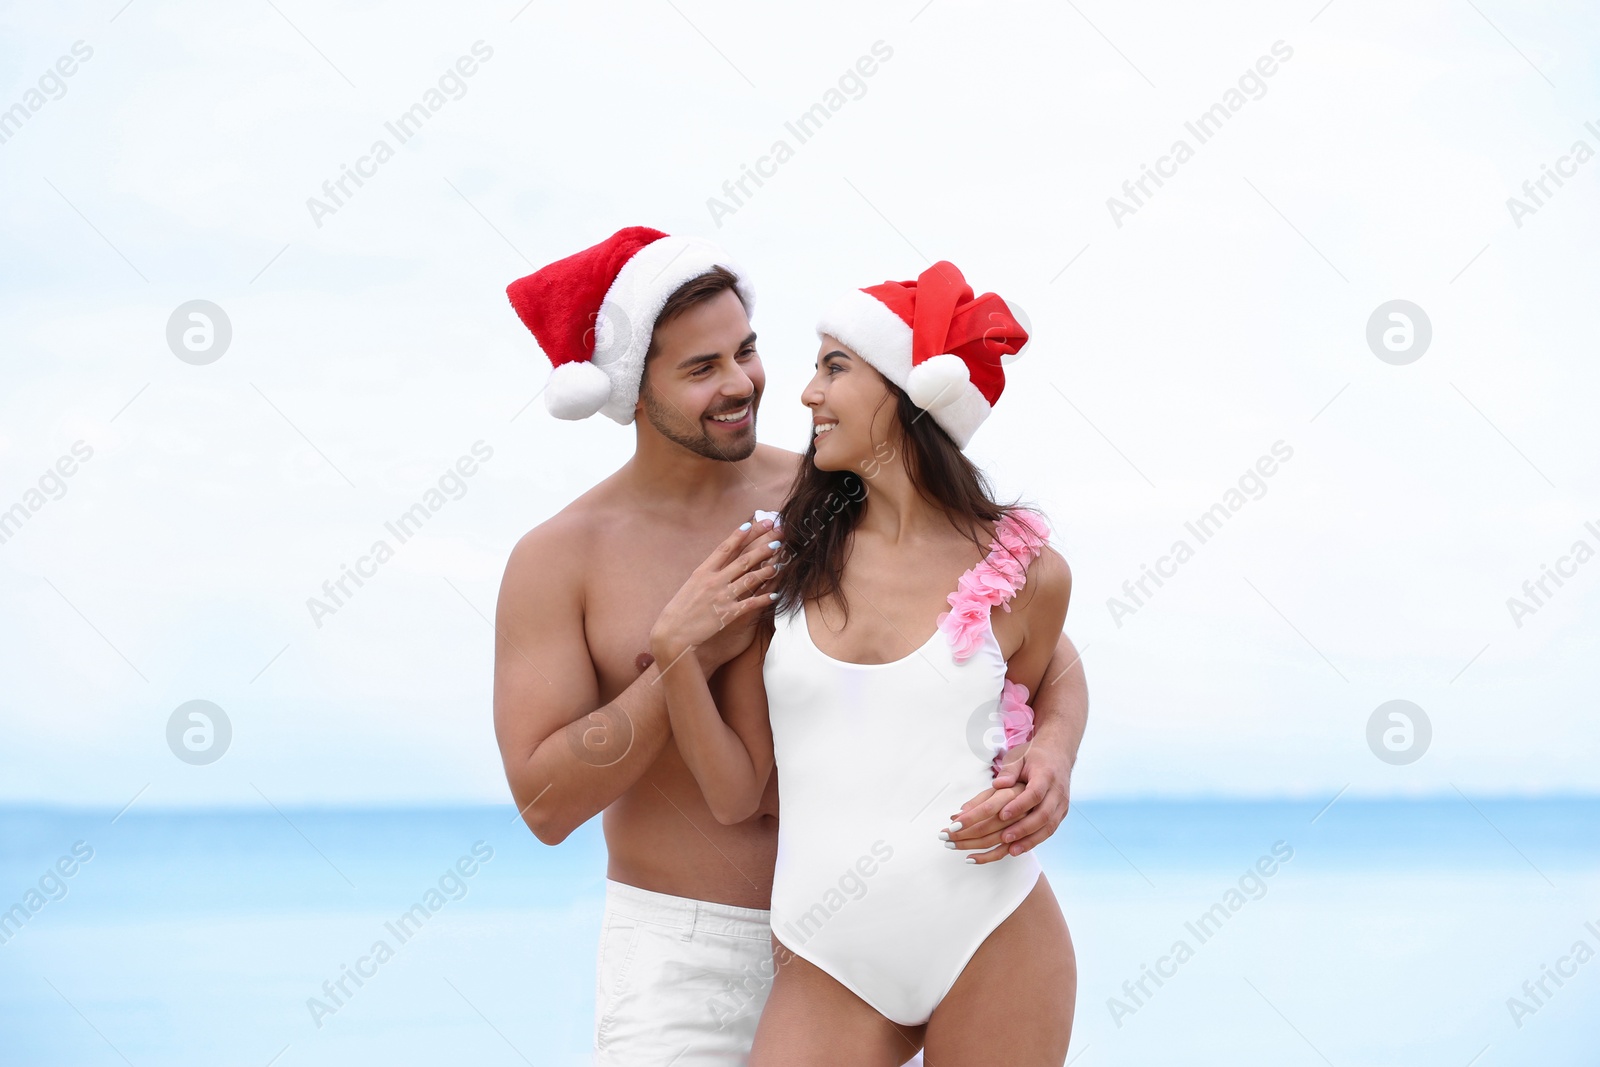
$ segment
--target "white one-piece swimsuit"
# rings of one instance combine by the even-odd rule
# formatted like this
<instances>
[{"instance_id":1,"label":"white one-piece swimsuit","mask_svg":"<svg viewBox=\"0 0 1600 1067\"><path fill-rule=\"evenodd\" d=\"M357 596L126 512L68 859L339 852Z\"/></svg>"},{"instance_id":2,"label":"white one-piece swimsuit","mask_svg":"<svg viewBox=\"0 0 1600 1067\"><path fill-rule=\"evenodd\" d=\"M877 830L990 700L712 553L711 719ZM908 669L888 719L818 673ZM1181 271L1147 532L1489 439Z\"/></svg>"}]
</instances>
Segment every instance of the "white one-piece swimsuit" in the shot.
<instances>
[{"instance_id":1,"label":"white one-piece swimsuit","mask_svg":"<svg viewBox=\"0 0 1600 1067\"><path fill-rule=\"evenodd\" d=\"M986 612L970 613L964 642L944 624L919 649L894 662L866 665L834 660L813 644L803 608L778 616L763 666L779 785L779 833L770 918L773 934L784 947L819 967L896 1024L924 1024L988 935L1023 902L1042 871L1032 852L979 864L965 862L972 850L950 849L938 836L961 806L992 784L991 759L1003 746L999 709L1007 666ZM996 541L986 559L963 576L962 588L969 590L1001 553L1019 559ZM978 580L992 603L1005 603L1014 591ZM996 530L1017 531L1016 520L1008 514ZM1019 558L1024 569L1039 549L1030 545Z\"/></svg>"}]
</instances>

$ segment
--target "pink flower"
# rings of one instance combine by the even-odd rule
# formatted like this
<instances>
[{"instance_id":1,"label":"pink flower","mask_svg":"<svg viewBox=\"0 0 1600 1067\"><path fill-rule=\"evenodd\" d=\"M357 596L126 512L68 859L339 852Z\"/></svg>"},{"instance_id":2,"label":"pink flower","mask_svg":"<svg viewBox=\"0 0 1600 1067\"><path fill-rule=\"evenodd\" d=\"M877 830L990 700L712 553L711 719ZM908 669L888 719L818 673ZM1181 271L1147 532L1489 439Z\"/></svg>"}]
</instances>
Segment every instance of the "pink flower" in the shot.
<instances>
[{"instance_id":1,"label":"pink flower","mask_svg":"<svg viewBox=\"0 0 1600 1067\"><path fill-rule=\"evenodd\" d=\"M1027 703L1029 692L1026 686L1005 679L1003 686L999 709L1004 735L1004 750L996 754L992 762L992 769L997 775L1004 764L1005 752L1031 740L1035 716L1033 710Z\"/></svg>"},{"instance_id":2,"label":"pink flower","mask_svg":"<svg viewBox=\"0 0 1600 1067\"><path fill-rule=\"evenodd\" d=\"M1038 517L1026 511L1017 510L1008 513L997 527L996 538L1002 547L1019 556L1032 555L1048 541L1049 529Z\"/></svg>"},{"instance_id":3,"label":"pink flower","mask_svg":"<svg viewBox=\"0 0 1600 1067\"><path fill-rule=\"evenodd\" d=\"M1008 598L1017 587L1016 579L984 564L980 564L961 578L957 593L967 600L980 601L991 606L999 604Z\"/></svg>"},{"instance_id":4,"label":"pink flower","mask_svg":"<svg viewBox=\"0 0 1600 1067\"><path fill-rule=\"evenodd\" d=\"M1012 511L1003 516L996 526L995 537L985 558L960 577L956 590L947 599L953 610L939 616L937 625L950 639L957 663L967 660L981 644L992 607L998 605L1010 612L1010 601L1026 581L1026 569L1037 556L1048 538L1048 529L1040 519L1025 511Z\"/></svg>"},{"instance_id":5,"label":"pink flower","mask_svg":"<svg viewBox=\"0 0 1600 1067\"><path fill-rule=\"evenodd\" d=\"M1007 749L1012 748L1031 739L1034 720L1034 711L1028 704L1029 691L1026 686L1005 679L1000 704L1000 712Z\"/></svg>"},{"instance_id":6,"label":"pink flower","mask_svg":"<svg viewBox=\"0 0 1600 1067\"><path fill-rule=\"evenodd\" d=\"M988 620L988 604L965 603L957 604L952 596L953 611L938 615L937 625L950 641L953 655L958 663L970 658L982 642L984 628Z\"/></svg>"}]
</instances>

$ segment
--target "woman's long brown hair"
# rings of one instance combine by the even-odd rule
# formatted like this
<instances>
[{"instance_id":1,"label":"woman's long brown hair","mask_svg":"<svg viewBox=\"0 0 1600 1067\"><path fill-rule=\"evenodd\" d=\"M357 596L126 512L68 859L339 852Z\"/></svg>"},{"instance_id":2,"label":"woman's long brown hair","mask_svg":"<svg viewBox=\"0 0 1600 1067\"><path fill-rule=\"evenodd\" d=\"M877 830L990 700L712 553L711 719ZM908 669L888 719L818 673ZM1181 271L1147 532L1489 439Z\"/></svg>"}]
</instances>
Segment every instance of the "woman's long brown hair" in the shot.
<instances>
[{"instance_id":1,"label":"woman's long brown hair","mask_svg":"<svg viewBox=\"0 0 1600 1067\"><path fill-rule=\"evenodd\" d=\"M773 612L786 613L804 602L835 598L847 617L848 605L842 593L842 576L849 550L851 536L864 511L871 480L879 468L898 461L892 443L875 443L874 458L862 462L862 471L822 471L814 465L814 438L781 510L784 532L783 567L777 574ZM903 390L885 380L889 396L896 402L906 470L912 484L922 497L944 512L953 526L984 552L988 547L984 525L996 523L1013 506L996 503L987 479L927 412L917 407Z\"/></svg>"}]
</instances>

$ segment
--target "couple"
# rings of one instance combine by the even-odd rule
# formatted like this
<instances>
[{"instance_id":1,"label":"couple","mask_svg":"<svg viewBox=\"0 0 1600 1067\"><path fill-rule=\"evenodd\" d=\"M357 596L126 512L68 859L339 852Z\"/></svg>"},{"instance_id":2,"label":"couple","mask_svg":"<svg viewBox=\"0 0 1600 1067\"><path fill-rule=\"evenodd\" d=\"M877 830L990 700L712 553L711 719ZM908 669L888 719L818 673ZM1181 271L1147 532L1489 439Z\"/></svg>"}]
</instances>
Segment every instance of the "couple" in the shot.
<instances>
[{"instance_id":1,"label":"couple","mask_svg":"<svg viewBox=\"0 0 1600 1067\"><path fill-rule=\"evenodd\" d=\"M952 263L847 294L822 317L814 374L799 398L812 412L814 435L804 456L756 443L754 429L765 378L750 320L754 291L738 265L711 243L634 226L511 284L510 302L554 366L544 395L551 414L573 420L601 412L636 431L631 460L518 542L508 561L496 613L495 727L514 801L538 839L553 845L601 811L609 862L595 995L597 1064L907 1064L925 1048L929 1065L1064 1062L1077 985L1068 926L1031 849L1052 834L1067 812L1069 778L1088 712L1082 669L1063 629L1071 578L1039 515L997 503L962 449L1001 395L1003 358L1028 340L998 295L975 296Z\"/></svg>"}]
</instances>

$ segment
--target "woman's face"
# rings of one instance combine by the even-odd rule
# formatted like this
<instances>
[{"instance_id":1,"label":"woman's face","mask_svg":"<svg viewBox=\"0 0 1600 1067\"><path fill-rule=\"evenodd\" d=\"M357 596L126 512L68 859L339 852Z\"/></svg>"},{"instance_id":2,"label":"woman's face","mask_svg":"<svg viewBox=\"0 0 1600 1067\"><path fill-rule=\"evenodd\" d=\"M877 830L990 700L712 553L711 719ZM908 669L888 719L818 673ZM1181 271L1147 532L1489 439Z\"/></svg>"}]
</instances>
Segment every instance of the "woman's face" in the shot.
<instances>
[{"instance_id":1,"label":"woman's face","mask_svg":"<svg viewBox=\"0 0 1600 1067\"><path fill-rule=\"evenodd\" d=\"M892 443L897 429L898 405L884 378L868 363L834 337L824 335L819 350L815 374L802 393L802 403L811 409L813 418L814 465L820 470L865 470L881 457L880 451Z\"/></svg>"}]
</instances>

